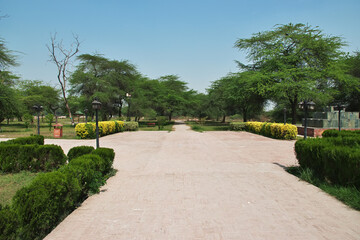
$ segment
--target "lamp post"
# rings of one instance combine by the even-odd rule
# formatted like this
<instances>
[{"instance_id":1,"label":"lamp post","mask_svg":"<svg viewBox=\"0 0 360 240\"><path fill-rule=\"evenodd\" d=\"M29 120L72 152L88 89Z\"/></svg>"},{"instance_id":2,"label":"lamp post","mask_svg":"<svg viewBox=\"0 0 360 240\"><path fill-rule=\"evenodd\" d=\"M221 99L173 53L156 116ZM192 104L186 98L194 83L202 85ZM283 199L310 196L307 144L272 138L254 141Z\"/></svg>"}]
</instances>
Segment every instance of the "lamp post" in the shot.
<instances>
[{"instance_id":1,"label":"lamp post","mask_svg":"<svg viewBox=\"0 0 360 240\"><path fill-rule=\"evenodd\" d=\"M88 109L84 109L85 117L85 122L87 125L87 117Z\"/></svg>"},{"instance_id":2,"label":"lamp post","mask_svg":"<svg viewBox=\"0 0 360 240\"><path fill-rule=\"evenodd\" d=\"M38 105L34 105L33 108L37 113L37 131L39 136L40 134L40 121L39 116L40 118L40 112L42 111L43 107L44 106Z\"/></svg>"},{"instance_id":3,"label":"lamp post","mask_svg":"<svg viewBox=\"0 0 360 240\"><path fill-rule=\"evenodd\" d=\"M304 139L308 138L307 137L307 119L308 109L313 110L315 105L315 103L314 102L310 100L311 101L307 100L306 100L299 102L299 107L300 109L304 109L305 113L304 126Z\"/></svg>"},{"instance_id":4,"label":"lamp post","mask_svg":"<svg viewBox=\"0 0 360 240\"><path fill-rule=\"evenodd\" d=\"M102 109L101 108L101 101L100 103L96 97L92 103L92 107L96 112L96 148L99 148L99 135L98 118L98 110Z\"/></svg>"},{"instance_id":5,"label":"lamp post","mask_svg":"<svg viewBox=\"0 0 360 240\"><path fill-rule=\"evenodd\" d=\"M284 118L284 124L285 126L287 121L286 120L286 113L287 109L285 108L283 108Z\"/></svg>"},{"instance_id":6,"label":"lamp post","mask_svg":"<svg viewBox=\"0 0 360 240\"><path fill-rule=\"evenodd\" d=\"M340 132L341 130L341 111L344 107L345 109L345 105L341 104L337 104L334 108L334 110L338 110L338 128Z\"/></svg>"},{"instance_id":7,"label":"lamp post","mask_svg":"<svg viewBox=\"0 0 360 240\"><path fill-rule=\"evenodd\" d=\"M130 112L131 98L131 94L127 93L126 92L126 96L128 99L128 108L127 117L127 121L130 121L131 120L130 116Z\"/></svg>"}]
</instances>

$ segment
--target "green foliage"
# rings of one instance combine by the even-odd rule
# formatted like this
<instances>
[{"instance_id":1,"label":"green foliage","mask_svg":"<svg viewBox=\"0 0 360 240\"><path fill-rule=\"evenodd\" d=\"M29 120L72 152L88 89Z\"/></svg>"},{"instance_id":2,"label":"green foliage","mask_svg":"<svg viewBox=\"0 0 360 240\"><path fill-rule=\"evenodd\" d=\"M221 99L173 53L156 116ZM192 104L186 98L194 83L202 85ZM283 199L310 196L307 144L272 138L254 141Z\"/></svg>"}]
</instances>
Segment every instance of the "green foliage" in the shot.
<instances>
[{"instance_id":1,"label":"green foliage","mask_svg":"<svg viewBox=\"0 0 360 240\"><path fill-rule=\"evenodd\" d=\"M24 113L23 120L24 118L25 127L28 128L31 122L32 124L33 120L33 116L31 114L27 113L25 115Z\"/></svg>"},{"instance_id":2,"label":"green foliage","mask_svg":"<svg viewBox=\"0 0 360 240\"><path fill-rule=\"evenodd\" d=\"M0 170L3 172L18 172L22 170L33 171L33 172L42 171L49 171L57 168L62 165L66 163L66 157L61 147L56 145L36 145L4 144L0 144Z\"/></svg>"},{"instance_id":3,"label":"green foliage","mask_svg":"<svg viewBox=\"0 0 360 240\"><path fill-rule=\"evenodd\" d=\"M244 131L245 129L245 123L243 122L231 122L230 125L230 129L234 131Z\"/></svg>"},{"instance_id":4,"label":"green foliage","mask_svg":"<svg viewBox=\"0 0 360 240\"><path fill-rule=\"evenodd\" d=\"M0 240L15 240L16 238L16 232L18 228L19 223L18 222L18 218L16 214L13 209L8 206L3 207L2 208L0 204Z\"/></svg>"},{"instance_id":5,"label":"green foliage","mask_svg":"<svg viewBox=\"0 0 360 240\"><path fill-rule=\"evenodd\" d=\"M289 105L292 113L292 123L296 124L296 117L297 105L300 100L306 98L311 98L320 105L320 102L324 104L330 101L335 81L344 78L344 70L338 64L338 60L342 57L341 47L345 45L341 38L327 35L322 32L318 27L314 28L308 25L291 23L284 25L276 25L274 29L270 31L266 31L254 34L251 38L236 40L235 47L248 52L247 57L253 63L249 65L239 64L242 69L250 70L254 70L261 73L260 81L257 87L258 91L268 98L273 100L279 104L282 103Z\"/></svg>"},{"instance_id":6,"label":"green foliage","mask_svg":"<svg viewBox=\"0 0 360 240\"><path fill-rule=\"evenodd\" d=\"M2 144L18 144L22 145L29 144L33 144L44 145L44 136L40 135L33 135L35 136L25 137L21 137L14 139L3 142L0 142L0 146Z\"/></svg>"},{"instance_id":7,"label":"green foliage","mask_svg":"<svg viewBox=\"0 0 360 240\"><path fill-rule=\"evenodd\" d=\"M94 149L94 147L90 146L78 146L70 149L67 155L69 163L72 159L73 159L83 155L91 153Z\"/></svg>"},{"instance_id":8,"label":"green foliage","mask_svg":"<svg viewBox=\"0 0 360 240\"><path fill-rule=\"evenodd\" d=\"M139 123L137 122L124 122L124 131L134 131L138 130L139 126Z\"/></svg>"},{"instance_id":9,"label":"green foliage","mask_svg":"<svg viewBox=\"0 0 360 240\"><path fill-rule=\"evenodd\" d=\"M360 149L357 147L360 140L355 138L349 138L349 140L345 140L347 138L340 138L329 137L325 138L298 140L295 145L295 150L297 158L301 167L305 168L309 168L313 170L315 174L322 178L330 180L333 183L345 186L354 186L358 188L360 187L360 171L359 167L360 161ZM345 143L342 143L344 139ZM358 142L355 145L354 142Z\"/></svg>"},{"instance_id":10,"label":"green foliage","mask_svg":"<svg viewBox=\"0 0 360 240\"><path fill-rule=\"evenodd\" d=\"M107 174L112 174L112 170L111 166L114 159L114 150L105 148L100 148L93 151L93 154L86 154L72 160L69 164L62 167L56 171L39 174L28 186L24 187L17 192L13 199L13 203L11 207L0 208L0 239L22 239L27 240L38 239L42 239L69 213L85 198L88 193L94 193L99 192L100 186L104 184Z\"/></svg>"},{"instance_id":11,"label":"green foliage","mask_svg":"<svg viewBox=\"0 0 360 240\"><path fill-rule=\"evenodd\" d=\"M79 188L78 182L73 179L66 178L64 174L58 171L57 171L47 173L38 175L29 186L23 188L17 192L13 200L13 206L19 218L20 228L19 233L20 239L41 239L52 230L54 226L56 226L61 218L70 210L74 209L76 201L74 198L74 190Z\"/></svg>"},{"instance_id":12,"label":"green foliage","mask_svg":"<svg viewBox=\"0 0 360 240\"><path fill-rule=\"evenodd\" d=\"M165 116L159 116L155 119L157 119L157 123L159 131L161 128L162 130L167 121L167 117Z\"/></svg>"},{"instance_id":13,"label":"green foliage","mask_svg":"<svg viewBox=\"0 0 360 240\"><path fill-rule=\"evenodd\" d=\"M333 129L328 129L330 130L326 130L322 133L322 137L326 137L324 138L331 137L359 137L360 135L360 130L350 131L352 130L344 130L340 131Z\"/></svg>"},{"instance_id":14,"label":"green foliage","mask_svg":"<svg viewBox=\"0 0 360 240\"><path fill-rule=\"evenodd\" d=\"M222 105L222 111L224 112L233 114L238 113L243 116L243 121L246 122L248 118L256 115L262 111L265 103L265 99L261 95L258 88L261 78L260 74L254 71L246 71L248 72L237 73L233 73L214 82L209 90L209 94L219 101Z\"/></svg>"},{"instance_id":15,"label":"green foliage","mask_svg":"<svg viewBox=\"0 0 360 240\"><path fill-rule=\"evenodd\" d=\"M109 148L97 148L97 149L91 152L91 154L94 154L100 156L104 161L104 173L108 173L111 170L113 162L115 155L115 153L113 149Z\"/></svg>"},{"instance_id":16,"label":"green foliage","mask_svg":"<svg viewBox=\"0 0 360 240\"><path fill-rule=\"evenodd\" d=\"M53 130L52 129L52 124L54 120L54 115L52 114L47 114L45 117L47 121L49 124L49 131Z\"/></svg>"}]
</instances>

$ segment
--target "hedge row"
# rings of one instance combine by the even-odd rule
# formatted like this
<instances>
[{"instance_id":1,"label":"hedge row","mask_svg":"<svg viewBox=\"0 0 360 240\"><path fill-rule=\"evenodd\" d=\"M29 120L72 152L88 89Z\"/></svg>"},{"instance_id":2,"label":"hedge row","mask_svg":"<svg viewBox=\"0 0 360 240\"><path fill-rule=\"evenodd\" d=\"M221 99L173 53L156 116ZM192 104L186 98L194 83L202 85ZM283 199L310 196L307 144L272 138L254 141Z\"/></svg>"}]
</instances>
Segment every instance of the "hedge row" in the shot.
<instances>
[{"instance_id":1,"label":"hedge row","mask_svg":"<svg viewBox=\"0 0 360 240\"><path fill-rule=\"evenodd\" d=\"M91 154L86 154L73 159L66 165L55 171L46 173L41 173L27 186L19 190L14 197L11 206L6 206L0 210L0 240L22 239L26 240L35 239L41 239L47 235L63 218L77 207L84 199L89 191L98 192L100 187L104 182L105 175L109 173L115 155L113 149L100 148L91 152Z\"/></svg>"},{"instance_id":2,"label":"hedge row","mask_svg":"<svg viewBox=\"0 0 360 240\"><path fill-rule=\"evenodd\" d=\"M301 140L297 141L295 145L295 150L297 158L301 167L311 169L321 178L331 181L332 183L347 186L354 186L360 189L360 150L359 146L360 140L360 136L358 137L351 137L347 138L337 137L330 137Z\"/></svg>"},{"instance_id":3,"label":"hedge row","mask_svg":"<svg viewBox=\"0 0 360 240\"><path fill-rule=\"evenodd\" d=\"M56 169L65 164L66 160L66 156L63 151L61 147L56 145L37 145L33 144L29 145L11 144L0 145L0 171L10 173L18 172L23 170L35 172L42 171L50 171Z\"/></svg>"},{"instance_id":4,"label":"hedge row","mask_svg":"<svg viewBox=\"0 0 360 240\"><path fill-rule=\"evenodd\" d=\"M245 127L246 123L242 122L231 122L230 125L230 130L237 131L241 131L245 130Z\"/></svg>"},{"instance_id":5,"label":"hedge row","mask_svg":"<svg viewBox=\"0 0 360 240\"><path fill-rule=\"evenodd\" d=\"M356 136L360 137L360 130L350 131L352 130L344 130L340 131L333 129L329 129L331 130L327 130L322 133L322 137L358 137Z\"/></svg>"},{"instance_id":6,"label":"hedge row","mask_svg":"<svg viewBox=\"0 0 360 240\"><path fill-rule=\"evenodd\" d=\"M35 136L25 137L20 137L15 139L7 140L9 141L0 142L0 145L7 144L19 144L23 145L28 144L33 144L44 145L44 136L40 135L33 135Z\"/></svg>"},{"instance_id":7,"label":"hedge row","mask_svg":"<svg viewBox=\"0 0 360 240\"><path fill-rule=\"evenodd\" d=\"M99 136L103 136L124 131L133 131L138 129L138 123L136 122L111 121L100 121L99 123L98 121L99 129ZM77 136L78 136L83 139L94 139L96 136L96 123L80 123L76 125L75 129Z\"/></svg>"},{"instance_id":8,"label":"hedge row","mask_svg":"<svg viewBox=\"0 0 360 240\"><path fill-rule=\"evenodd\" d=\"M272 123L262 122L246 122L245 127L246 130L251 132L253 133L260 134L265 136L274 138L278 139L282 139L291 140L296 139L297 135L297 128L295 125L289 124Z\"/></svg>"}]
</instances>

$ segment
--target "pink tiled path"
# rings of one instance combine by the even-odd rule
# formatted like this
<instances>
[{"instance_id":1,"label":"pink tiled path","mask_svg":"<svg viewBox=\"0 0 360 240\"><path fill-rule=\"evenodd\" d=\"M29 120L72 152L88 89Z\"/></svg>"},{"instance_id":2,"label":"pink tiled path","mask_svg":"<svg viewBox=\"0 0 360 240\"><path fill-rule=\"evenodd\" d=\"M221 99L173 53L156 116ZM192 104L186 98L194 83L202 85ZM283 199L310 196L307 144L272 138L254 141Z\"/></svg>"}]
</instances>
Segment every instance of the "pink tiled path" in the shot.
<instances>
[{"instance_id":1,"label":"pink tiled path","mask_svg":"<svg viewBox=\"0 0 360 240\"><path fill-rule=\"evenodd\" d=\"M244 239L297 239L301 240L320 239L360 239L360 212L352 210L319 189L302 181L284 171L283 166L295 165L296 161L293 149L294 141L279 141L244 132L211 132L199 133L191 131L184 125L177 125L175 132L131 132L112 135L100 139L100 146L114 148L116 152L114 167L118 170L117 175L108 180L101 193L90 197L47 236L46 240L58 240L143 239L165 240L180 239L231 239L235 240ZM94 145L94 141L64 140L46 140L46 142L62 145L65 151L76 145Z\"/></svg>"}]
</instances>

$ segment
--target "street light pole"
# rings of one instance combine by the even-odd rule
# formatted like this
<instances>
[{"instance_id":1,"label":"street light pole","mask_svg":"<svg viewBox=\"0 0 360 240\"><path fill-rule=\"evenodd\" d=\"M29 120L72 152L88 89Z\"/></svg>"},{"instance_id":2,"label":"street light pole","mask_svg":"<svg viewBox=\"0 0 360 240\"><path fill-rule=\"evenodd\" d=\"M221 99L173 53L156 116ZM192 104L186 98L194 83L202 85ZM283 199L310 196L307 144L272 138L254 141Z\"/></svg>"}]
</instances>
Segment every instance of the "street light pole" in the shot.
<instances>
[{"instance_id":1,"label":"street light pole","mask_svg":"<svg viewBox=\"0 0 360 240\"><path fill-rule=\"evenodd\" d=\"M131 120L130 113L131 98L131 94L127 93L126 92L126 96L128 99L128 108L127 117L127 121L130 121Z\"/></svg>"},{"instance_id":2,"label":"street light pole","mask_svg":"<svg viewBox=\"0 0 360 240\"><path fill-rule=\"evenodd\" d=\"M337 104L334 109L337 110L338 110L338 128L340 132L341 130L341 111L345 106L346 105L338 104Z\"/></svg>"},{"instance_id":3,"label":"street light pole","mask_svg":"<svg viewBox=\"0 0 360 240\"><path fill-rule=\"evenodd\" d=\"M99 148L99 135L98 118L98 110L102 109L101 108L101 102L98 101L96 97L92 103L92 106L93 108L96 112L96 148Z\"/></svg>"},{"instance_id":4,"label":"street light pole","mask_svg":"<svg viewBox=\"0 0 360 240\"><path fill-rule=\"evenodd\" d=\"M304 109L305 114L304 125L304 139L308 138L307 137L307 121L308 109L314 109L315 103L312 101L305 100L299 103L299 108Z\"/></svg>"},{"instance_id":5,"label":"street light pole","mask_svg":"<svg viewBox=\"0 0 360 240\"><path fill-rule=\"evenodd\" d=\"M87 125L87 117L88 109L84 109L85 117L85 122Z\"/></svg>"},{"instance_id":6,"label":"street light pole","mask_svg":"<svg viewBox=\"0 0 360 240\"><path fill-rule=\"evenodd\" d=\"M39 105L34 105L33 108L37 113L37 134L40 135L40 121L39 116L40 118L40 112L42 111L43 107Z\"/></svg>"}]
</instances>

